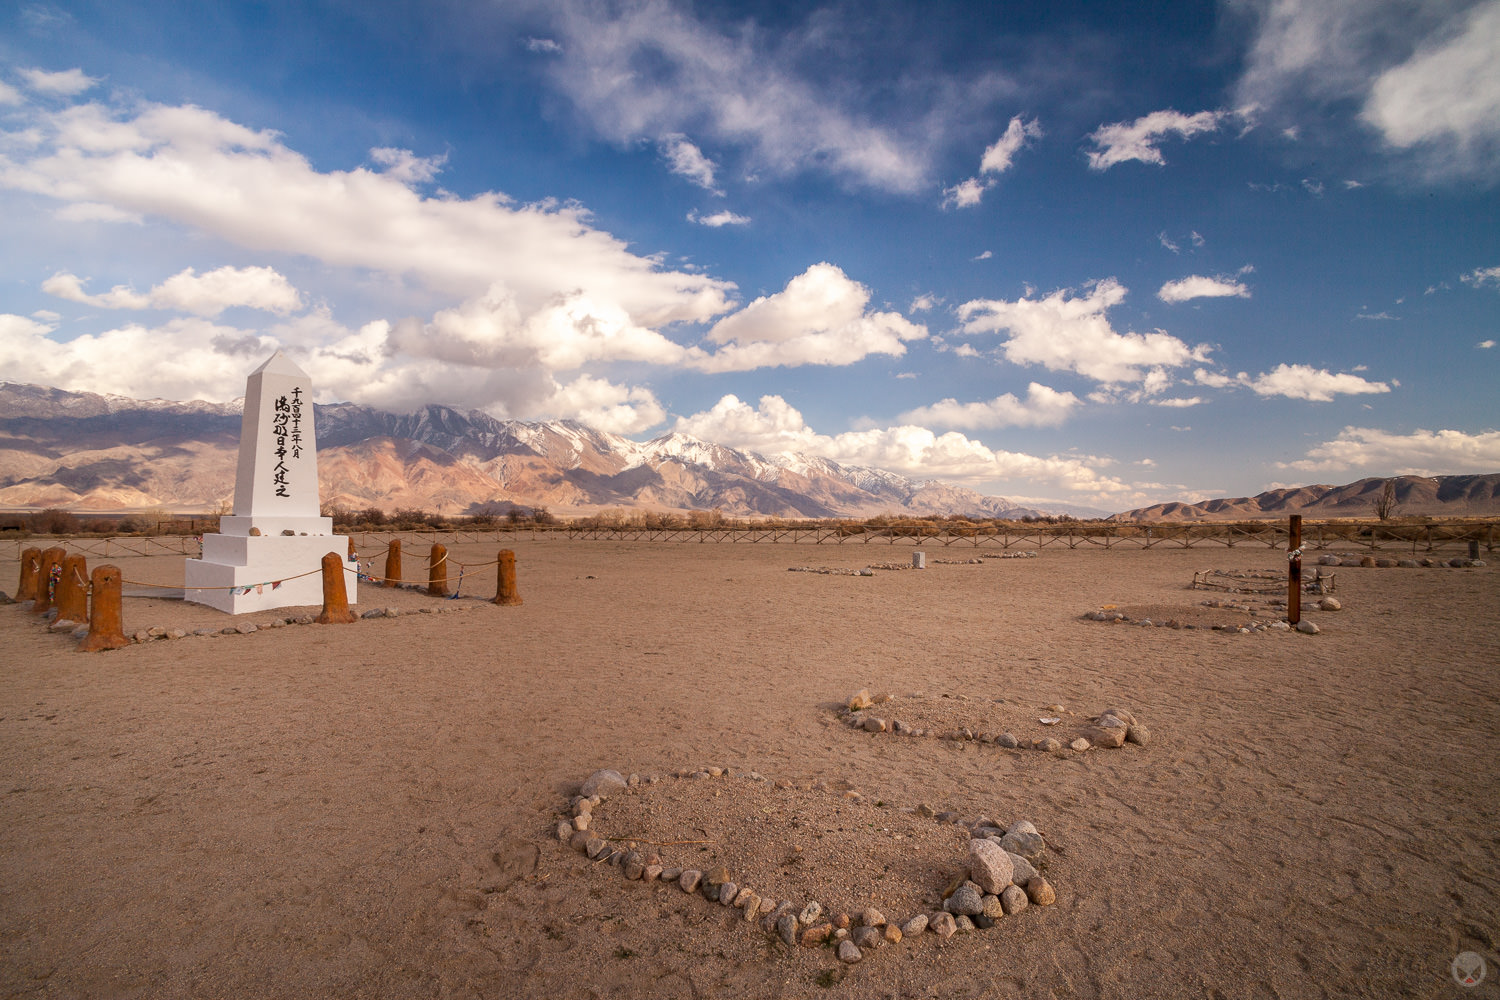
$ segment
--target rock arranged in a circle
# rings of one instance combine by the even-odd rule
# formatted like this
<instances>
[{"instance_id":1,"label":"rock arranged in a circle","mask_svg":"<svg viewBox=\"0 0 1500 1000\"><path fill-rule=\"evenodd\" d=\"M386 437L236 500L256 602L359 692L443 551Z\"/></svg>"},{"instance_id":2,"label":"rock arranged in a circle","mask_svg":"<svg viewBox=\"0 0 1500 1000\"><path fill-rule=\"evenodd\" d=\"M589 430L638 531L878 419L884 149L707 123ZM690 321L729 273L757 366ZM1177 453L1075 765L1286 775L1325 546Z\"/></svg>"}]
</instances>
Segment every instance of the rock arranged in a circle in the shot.
<instances>
[{"instance_id":1,"label":"rock arranged in a circle","mask_svg":"<svg viewBox=\"0 0 1500 1000\"><path fill-rule=\"evenodd\" d=\"M1113 707L1092 716L1080 716L1056 704L1039 708L998 699L975 700L962 695L933 698L919 692L898 698L887 692L874 693L864 688L850 696L835 713L843 724L862 732L992 745L1005 749L1021 749L1057 752L1066 747L1075 753L1098 749L1119 749L1128 743L1143 748L1150 744L1151 734L1129 709Z\"/></svg>"},{"instance_id":2,"label":"rock arranged in a circle","mask_svg":"<svg viewBox=\"0 0 1500 1000\"><path fill-rule=\"evenodd\" d=\"M959 824L956 814L923 806L897 809L838 783L771 781L756 773L712 767L644 777L605 770L590 775L557 820L557 839L595 864L616 867L625 881L644 883L668 900L675 892L737 913L744 924L792 948L833 947L839 961L853 964L875 951L932 933L942 940L962 931L993 927L1030 905L1045 906L1056 901L1056 890L1043 872L1048 868L1047 845L1032 823L1020 819L1005 827L983 814Z\"/></svg>"},{"instance_id":3,"label":"rock arranged in a circle","mask_svg":"<svg viewBox=\"0 0 1500 1000\"><path fill-rule=\"evenodd\" d=\"M1283 598L1240 598L1210 598L1191 606L1151 605L1123 607L1106 605L1083 614L1082 620L1122 626L1150 627L1205 632L1222 635L1291 632L1294 628L1286 619L1287 601ZM1309 596L1301 605L1303 613L1341 608L1337 599Z\"/></svg>"}]
</instances>

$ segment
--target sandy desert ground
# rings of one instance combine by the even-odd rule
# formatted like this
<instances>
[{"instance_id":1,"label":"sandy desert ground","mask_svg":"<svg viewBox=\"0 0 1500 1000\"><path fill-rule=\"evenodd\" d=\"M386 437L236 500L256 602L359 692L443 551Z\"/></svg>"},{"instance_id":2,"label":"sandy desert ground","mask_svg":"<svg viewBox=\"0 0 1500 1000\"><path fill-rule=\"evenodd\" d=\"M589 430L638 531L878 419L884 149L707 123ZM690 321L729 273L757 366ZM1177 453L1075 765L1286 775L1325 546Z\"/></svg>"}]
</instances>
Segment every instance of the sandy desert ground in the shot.
<instances>
[{"instance_id":1,"label":"sandy desert ground","mask_svg":"<svg viewBox=\"0 0 1500 1000\"><path fill-rule=\"evenodd\" d=\"M789 567L908 559L906 548L520 540L515 545L522 605L154 642L104 654L79 654L17 606L0 607L0 993L8 997L1143 997L1500 996L1500 570L1340 569L1342 611L1317 614L1320 636L1139 628L1081 620L1103 604L1188 607L1208 595L1186 589L1194 570L1283 568L1284 554L1268 550L1044 551L1039 559L944 565L864 577L789 573ZM560 843L554 831L580 781L597 767L659 777L711 765L730 769L727 778L640 786L628 804L632 837L712 842L659 847L667 862L721 857L759 883L821 887L842 906L866 900L903 919L965 865L961 831L917 822L916 806L1037 824L1059 899L943 942L928 932L841 967L831 949L789 949L724 909L667 885L633 882ZM1151 746L1057 754L855 731L837 721L834 707L859 687L1030 717L1056 703L1079 716L1123 704L1151 727ZM177 602L127 599L126 627L223 625L226 616ZM129 578L180 582L180 557L119 561ZM1484 955L1489 979L1465 991L1448 974L1462 951ZM433 607L423 595L362 590L361 606ZM454 548L453 559L477 563L495 558L493 544ZM0 559L0 588L15 588L15 559Z\"/></svg>"}]
</instances>

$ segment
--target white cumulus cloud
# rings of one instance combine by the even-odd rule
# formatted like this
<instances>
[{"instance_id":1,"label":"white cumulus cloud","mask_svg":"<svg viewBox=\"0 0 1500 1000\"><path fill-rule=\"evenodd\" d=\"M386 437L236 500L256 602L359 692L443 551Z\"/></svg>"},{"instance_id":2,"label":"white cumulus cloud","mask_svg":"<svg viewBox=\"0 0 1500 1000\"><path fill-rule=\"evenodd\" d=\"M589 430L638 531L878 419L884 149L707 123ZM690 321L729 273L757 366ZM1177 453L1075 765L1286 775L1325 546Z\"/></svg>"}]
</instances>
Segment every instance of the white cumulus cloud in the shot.
<instances>
[{"instance_id":1,"label":"white cumulus cloud","mask_svg":"<svg viewBox=\"0 0 1500 1000\"><path fill-rule=\"evenodd\" d=\"M1486 473L1500 469L1500 431L1467 432L1451 429L1433 431L1419 430L1402 435L1378 429L1346 426L1338 435L1309 449L1303 459L1281 464L1286 467L1310 472L1364 470L1383 475L1418 475L1423 476Z\"/></svg>"},{"instance_id":2,"label":"white cumulus cloud","mask_svg":"<svg viewBox=\"0 0 1500 1000\"><path fill-rule=\"evenodd\" d=\"M683 177L699 187L716 195L724 194L716 186L715 174L718 165L703 154L699 147L681 133L673 133L663 137L658 145L670 171L674 174Z\"/></svg>"},{"instance_id":3,"label":"white cumulus cloud","mask_svg":"<svg viewBox=\"0 0 1500 1000\"><path fill-rule=\"evenodd\" d=\"M148 227L164 224L218 238L258 253L292 255L409 284L423 295L457 303L425 319L375 320L351 332L320 310L300 314L301 295L272 267L186 269L145 292L124 285L91 295L80 277L64 270L46 282L49 293L103 308L174 309L211 317L238 305L293 317L265 331L247 331L184 319L158 326L131 325L47 347L42 358L3 370L29 373L36 382L133 394L225 398L238 393L245 374L278 345L291 351L328 395L402 410L437 399L514 418L570 417L625 434L643 431L666 417L650 390L611 382L597 367L620 363L674 366L705 355L701 348L685 349L659 331L671 325L708 322L731 309L733 284L631 252L623 241L593 227L583 206L550 202L521 205L494 191L470 197L421 190L444 160L379 146L369 154L372 168L320 171L284 143L279 133L249 129L201 107L89 103L54 110L27 105L18 115L37 141L14 145L0 164L0 186L53 198L78 219L133 219Z\"/></svg>"},{"instance_id":4,"label":"white cumulus cloud","mask_svg":"<svg viewBox=\"0 0 1500 1000\"><path fill-rule=\"evenodd\" d=\"M101 81L88 76L80 69L76 68L63 71L53 72L32 68L23 68L18 71L27 87L34 92L61 97L72 97L91 89Z\"/></svg>"},{"instance_id":5,"label":"white cumulus cloud","mask_svg":"<svg viewBox=\"0 0 1500 1000\"><path fill-rule=\"evenodd\" d=\"M988 401L961 403L951 397L901 414L899 419L914 424L925 424L964 429L988 429L1016 426L1056 426L1066 421L1080 403L1072 392L1060 392L1042 384L1031 382L1024 400L1009 392Z\"/></svg>"},{"instance_id":6,"label":"white cumulus cloud","mask_svg":"<svg viewBox=\"0 0 1500 1000\"><path fill-rule=\"evenodd\" d=\"M633 323L628 313L616 304L593 299L583 292L563 296L539 309L525 312L505 285L497 284L484 295L436 313L431 321L403 320L393 325L389 344L393 350L416 357L425 357L478 368L539 368L551 371L574 370L594 361L634 361L665 365L677 363L686 355L683 348L659 333Z\"/></svg>"},{"instance_id":7,"label":"white cumulus cloud","mask_svg":"<svg viewBox=\"0 0 1500 1000\"><path fill-rule=\"evenodd\" d=\"M225 400L242 392L246 375L276 348L274 341L198 318L182 318L154 328L134 324L61 342L48 338L53 327L24 317L0 314L0 367L11 380L67 387L76 390L150 398ZM248 347L249 354L235 353Z\"/></svg>"},{"instance_id":8,"label":"white cumulus cloud","mask_svg":"<svg viewBox=\"0 0 1500 1000\"><path fill-rule=\"evenodd\" d=\"M982 174L1002 173L1010 169L1016 154L1031 141L1040 138L1044 133L1037 119L1026 120L1018 114L1010 120L1006 130L997 141L986 149L981 160L980 170Z\"/></svg>"},{"instance_id":9,"label":"white cumulus cloud","mask_svg":"<svg viewBox=\"0 0 1500 1000\"><path fill-rule=\"evenodd\" d=\"M995 185L994 176L1009 170L1017 153L1031 141L1041 137L1043 132L1037 119L1027 120L1018 114L1010 120L1006 130L997 141L985 150L981 160L979 175L965 180L944 191L943 207L971 207L981 203L984 192Z\"/></svg>"},{"instance_id":10,"label":"white cumulus cloud","mask_svg":"<svg viewBox=\"0 0 1500 1000\"><path fill-rule=\"evenodd\" d=\"M847 277L835 264L819 263L790 280L783 291L759 298L719 321L708 331L707 340L721 346L711 354L696 350L689 364L708 372L740 371L773 366L850 365L872 354L899 356L905 353L905 342L926 338L927 329L894 312L868 310L870 289Z\"/></svg>"},{"instance_id":11,"label":"white cumulus cloud","mask_svg":"<svg viewBox=\"0 0 1500 1000\"><path fill-rule=\"evenodd\" d=\"M687 217L688 221L712 228L718 228L731 225L737 226L748 224L752 221L750 217L739 215L727 209L707 215L699 215L695 212L690 212Z\"/></svg>"},{"instance_id":12,"label":"white cumulus cloud","mask_svg":"<svg viewBox=\"0 0 1500 1000\"><path fill-rule=\"evenodd\" d=\"M1104 460L1065 456L1038 456L992 449L955 431L939 435L924 427L909 424L825 435L808 426L801 413L779 396L763 396L756 408L729 394L709 410L678 419L674 430L710 441L771 455L795 452L825 458L843 465L882 468L922 480L935 478L977 483L999 480L1014 480L1050 486L1108 501L1110 497L1131 494L1135 488L1097 470Z\"/></svg>"},{"instance_id":13,"label":"white cumulus cloud","mask_svg":"<svg viewBox=\"0 0 1500 1000\"><path fill-rule=\"evenodd\" d=\"M1159 371L1206 360L1210 350L1207 345L1192 346L1162 331L1117 333L1110 323L1106 312L1123 301L1128 290L1112 277L1095 283L1085 296L1079 297L1066 288L1041 299L1029 297L1014 301L994 300L973 300L957 307L964 333L1008 333L1000 348L1007 360L1017 364L1039 364L1051 370L1075 372L1102 383L1142 383L1161 376Z\"/></svg>"},{"instance_id":14,"label":"white cumulus cloud","mask_svg":"<svg viewBox=\"0 0 1500 1000\"><path fill-rule=\"evenodd\" d=\"M1189 115L1168 109L1154 112L1133 121L1102 125L1087 137L1097 148L1087 152L1090 168L1100 172L1123 162L1136 161L1161 165L1166 162L1157 145L1170 135L1184 138L1217 130L1225 114L1221 111L1204 111Z\"/></svg>"},{"instance_id":15,"label":"white cumulus cloud","mask_svg":"<svg viewBox=\"0 0 1500 1000\"><path fill-rule=\"evenodd\" d=\"M965 180L952 187L944 189L944 198L942 204L944 208L952 207L963 208L976 206L982 202L983 194L989 185L983 180L974 176Z\"/></svg>"},{"instance_id":16,"label":"white cumulus cloud","mask_svg":"<svg viewBox=\"0 0 1500 1000\"><path fill-rule=\"evenodd\" d=\"M419 157L410 150L388 147L377 147L370 150L371 160L385 168L384 174L408 185L426 183L434 180L448 159L447 154L428 157Z\"/></svg>"},{"instance_id":17,"label":"white cumulus cloud","mask_svg":"<svg viewBox=\"0 0 1500 1000\"><path fill-rule=\"evenodd\" d=\"M1352 373L1335 373L1307 365L1283 363L1268 371L1250 379L1242 373L1237 380L1260 396L1278 396L1301 400L1328 402L1338 395L1382 394L1391 392L1391 386L1384 382L1372 382Z\"/></svg>"},{"instance_id":18,"label":"white cumulus cloud","mask_svg":"<svg viewBox=\"0 0 1500 1000\"><path fill-rule=\"evenodd\" d=\"M728 308L731 284L704 275L663 269L655 259L631 253L620 239L591 227L582 206L547 203L520 205L493 191L465 199L445 193L427 197L408 182L436 165L434 161L391 157L389 171L319 171L272 132L248 129L200 107L149 105L120 110L89 104L34 115L46 141L0 165L0 186L51 196L66 204L105 205L117 211L198 229L252 250L297 253L335 266L363 268L406 278L438 291L473 297L503 281L525 313L582 289L592 300L612 303L644 326L710 319Z\"/></svg>"},{"instance_id":19,"label":"white cumulus cloud","mask_svg":"<svg viewBox=\"0 0 1500 1000\"><path fill-rule=\"evenodd\" d=\"M1166 303L1177 303L1203 297L1234 297L1249 298L1251 293L1246 285L1233 277L1221 275L1217 276L1190 275L1181 279L1164 283L1157 293L1157 297Z\"/></svg>"},{"instance_id":20,"label":"white cumulus cloud","mask_svg":"<svg viewBox=\"0 0 1500 1000\"><path fill-rule=\"evenodd\" d=\"M1500 287L1500 266L1477 268L1459 277L1461 281L1474 287L1479 288L1490 286Z\"/></svg>"},{"instance_id":21,"label":"white cumulus cloud","mask_svg":"<svg viewBox=\"0 0 1500 1000\"><path fill-rule=\"evenodd\" d=\"M243 330L192 316L153 327L133 324L60 342L50 339L51 323L0 313L0 368L8 378L87 391L151 398L226 400L242 392L247 374L278 348L287 350L313 379L319 401L346 400L397 410L410 410L438 399L454 406L481 408L500 418L541 419L565 416L620 435L638 433L662 423L667 413L648 388L616 384L585 372L564 381L539 364L496 368L454 363L428 354L403 354L399 327L380 319L350 331L318 311L298 316L265 332ZM587 353L589 345L574 346L574 353Z\"/></svg>"},{"instance_id":22,"label":"white cumulus cloud","mask_svg":"<svg viewBox=\"0 0 1500 1000\"><path fill-rule=\"evenodd\" d=\"M84 291L83 280L68 272L60 272L41 283L42 291L60 298L108 309L169 309L213 317L232 307L241 306L282 314L299 310L302 305L301 296L286 278L270 267L237 268L226 266L199 275L192 267L170 277L146 293L138 293L126 286L115 286L108 292L91 295Z\"/></svg>"}]
</instances>

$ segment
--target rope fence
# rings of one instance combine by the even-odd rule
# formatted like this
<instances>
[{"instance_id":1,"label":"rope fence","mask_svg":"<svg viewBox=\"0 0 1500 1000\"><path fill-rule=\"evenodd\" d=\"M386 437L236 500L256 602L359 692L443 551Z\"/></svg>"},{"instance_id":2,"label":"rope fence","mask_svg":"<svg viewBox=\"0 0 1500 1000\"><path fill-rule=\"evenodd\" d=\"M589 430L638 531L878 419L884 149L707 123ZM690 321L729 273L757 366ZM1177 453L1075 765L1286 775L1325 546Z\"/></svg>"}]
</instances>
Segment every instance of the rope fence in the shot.
<instances>
[{"instance_id":1,"label":"rope fence","mask_svg":"<svg viewBox=\"0 0 1500 1000\"><path fill-rule=\"evenodd\" d=\"M367 575L368 561L361 567L351 538L346 558L331 550L323 555L318 569L252 584L189 587L123 578L117 565L96 567L91 579L84 579L85 555L55 545L45 550L32 546L20 554L21 573L15 603L29 602L30 614L44 617L52 631L71 631L75 639L81 637L77 650L87 652L118 648L168 632L152 628L131 638L124 635L122 604L124 586L169 592L232 591L240 594L263 593L266 586L276 589L291 581L322 575L322 614L305 620L318 624L349 624L358 620L348 603L344 574L354 574L357 579L421 589L419 584ZM467 571L497 566L495 598L489 603L497 605L518 605L523 603L516 589L514 551L502 548L496 559L469 563L451 560L460 569L454 593L447 593L446 568L450 561L446 547L434 543L429 559L428 595L453 600L459 598ZM392 539L387 546L387 554L399 558L400 540ZM392 617L391 609L383 609L385 617Z\"/></svg>"},{"instance_id":2,"label":"rope fence","mask_svg":"<svg viewBox=\"0 0 1500 1000\"><path fill-rule=\"evenodd\" d=\"M299 574L255 583L224 586L200 586L186 589L198 590L249 592L269 587L276 589L288 582L321 573L320 568ZM354 574L358 581L384 585L421 587L428 582L385 577L366 571L375 560L371 559L353 567L345 566L345 571ZM468 571L500 565L500 558L479 562L463 562L452 558L445 550L430 569L450 562L459 568L459 587ZM121 578L121 585L168 591L185 589L184 586ZM46 578L46 587L49 597L54 596L63 570L60 562L50 566ZM31 573L40 573L42 560L34 556L30 561ZM72 575L86 591L90 584L75 568Z\"/></svg>"},{"instance_id":3,"label":"rope fence","mask_svg":"<svg viewBox=\"0 0 1500 1000\"><path fill-rule=\"evenodd\" d=\"M232 591L246 593L268 587L276 589L288 582L322 573L321 567L304 573L256 583L225 586L205 586L186 588L191 590ZM345 566L344 571L354 575L358 581L383 585L417 587L425 586L428 581L416 581L384 577L367 572L367 567L373 563L373 558L353 567ZM445 551L437 561L436 566L450 561L460 569L459 583L467 571L499 565L500 559L474 563L465 563L451 558ZM160 584L130 579L122 579L121 583L129 586L162 590L181 590L186 589L179 585Z\"/></svg>"}]
</instances>

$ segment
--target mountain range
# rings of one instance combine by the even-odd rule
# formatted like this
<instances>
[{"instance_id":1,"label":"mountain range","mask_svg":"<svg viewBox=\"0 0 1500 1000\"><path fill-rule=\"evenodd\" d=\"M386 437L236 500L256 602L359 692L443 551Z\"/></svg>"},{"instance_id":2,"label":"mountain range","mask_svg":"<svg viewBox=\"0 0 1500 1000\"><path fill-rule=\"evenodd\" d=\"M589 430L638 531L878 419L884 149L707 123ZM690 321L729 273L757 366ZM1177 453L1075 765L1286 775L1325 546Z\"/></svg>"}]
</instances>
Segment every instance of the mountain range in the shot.
<instances>
[{"instance_id":1,"label":"mountain range","mask_svg":"<svg viewBox=\"0 0 1500 1000\"><path fill-rule=\"evenodd\" d=\"M1340 486L1316 485L1273 489L1251 497L1215 499L1192 504L1174 502L1154 505L1113 515L1111 521L1233 521L1281 518L1294 513L1320 518L1373 517L1389 483L1393 484L1391 516L1492 517L1500 513L1500 473L1433 477L1401 476L1392 479L1368 478Z\"/></svg>"},{"instance_id":2,"label":"mountain range","mask_svg":"<svg viewBox=\"0 0 1500 1000\"><path fill-rule=\"evenodd\" d=\"M1107 512L1061 504L1042 509L936 481L918 481L880 469L844 466L822 458L793 454L764 456L673 433L642 444L570 421L516 422L433 404L403 415L347 402L315 407L322 501L352 508L416 508L450 515L491 511L509 506L546 507L554 513L583 514L616 507L674 511L720 509L726 516L812 518L877 516L1016 518L1062 514L1091 518ZM214 509L233 498L242 404L132 399L0 381L0 506L104 511L141 508Z\"/></svg>"},{"instance_id":3,"label":"mountain range","mask_svg":"<svg viewBox=\"0 0 1500 1000\"><path fill-rule=\"evenodd\" d=\"M881 469L840 465L823 458L794 454L764 456L674 433L643 443L567 421L525 422L433 404L403 415L347 402L316 406L321 494L324 502L352 508L413 508L453 515L542 506L564 516L622 508L677 511L718 509L731 517L856 518L882 515L1014 519L1055 515L1104 518L1110 512L1068 504L1028 505L938 481L918 481ZM234 493L242 402L141 400L0 381L0 507L106 511L163 507L180 510L226 509ZM1253 520L1299 513L1317 518L1374 516L1377 502L1392 481L1397 515L1500 516L1500 474L1364 479L1344 486L1318 485L1275 489L1250 497L1159 504L1112 515L1120 521Z\"/></svg>"}]
</instances>

